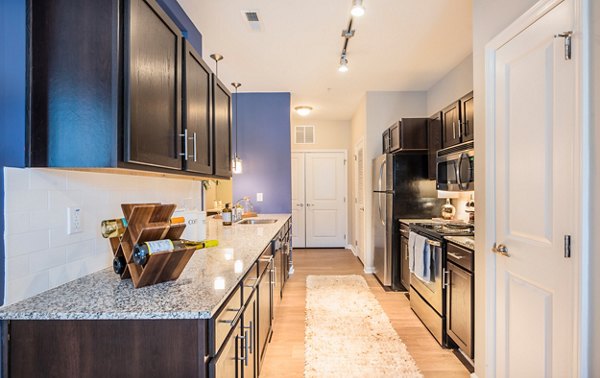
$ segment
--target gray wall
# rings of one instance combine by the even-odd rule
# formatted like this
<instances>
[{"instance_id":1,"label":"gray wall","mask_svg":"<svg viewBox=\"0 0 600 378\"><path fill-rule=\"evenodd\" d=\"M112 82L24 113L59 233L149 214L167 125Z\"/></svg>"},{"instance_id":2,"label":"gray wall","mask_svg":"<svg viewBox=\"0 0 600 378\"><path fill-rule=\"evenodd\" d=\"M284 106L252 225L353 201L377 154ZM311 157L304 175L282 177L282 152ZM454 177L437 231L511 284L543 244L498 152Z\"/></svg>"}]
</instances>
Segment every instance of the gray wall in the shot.
<instances>
[{"instance_id":1,"label":"gray wall","mask_svg":"<svg viewBox=\"0 0 600 378\"><path fill-rule=\"evenodd\" d=\"M439 111L473 90L473 57L471 53L460 63L450 71L427 91L427 114L430 116Z\"/></svg>"}]
</instances>

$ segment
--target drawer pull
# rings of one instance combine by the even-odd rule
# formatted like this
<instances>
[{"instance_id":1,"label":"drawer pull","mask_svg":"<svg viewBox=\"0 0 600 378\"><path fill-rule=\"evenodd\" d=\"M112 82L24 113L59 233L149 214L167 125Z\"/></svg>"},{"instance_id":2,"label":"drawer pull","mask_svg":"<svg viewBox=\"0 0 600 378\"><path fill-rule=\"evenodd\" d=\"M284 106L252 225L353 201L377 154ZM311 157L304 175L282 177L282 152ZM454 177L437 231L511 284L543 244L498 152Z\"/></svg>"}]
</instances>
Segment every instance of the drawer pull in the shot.
<instances>
[{"instance_id":1,"label":"drawer pull","mask_svg":"<svg viewBox=\"0 0 600 378\"><path fill-rule=\"evenodd\" d=\"M233 325L238 321L242 314L242 311L243 307L239 309L228 309L225 311L238 311L238 312L234 318L230 320L219 320L220 323L226 323L232 325Z\"/></svg>"},{"instance_id":2,"label":"drawer pull","mask_svg":"<svg viewBox=\"0 0 600 378\"><path fill-rule=\"evenodd\" d=\"M465 256L461 256L451 252L447 252L447 255L451 256L456 259L460 259L458 260L465 258Z\"/></svg>"}]
</instances>

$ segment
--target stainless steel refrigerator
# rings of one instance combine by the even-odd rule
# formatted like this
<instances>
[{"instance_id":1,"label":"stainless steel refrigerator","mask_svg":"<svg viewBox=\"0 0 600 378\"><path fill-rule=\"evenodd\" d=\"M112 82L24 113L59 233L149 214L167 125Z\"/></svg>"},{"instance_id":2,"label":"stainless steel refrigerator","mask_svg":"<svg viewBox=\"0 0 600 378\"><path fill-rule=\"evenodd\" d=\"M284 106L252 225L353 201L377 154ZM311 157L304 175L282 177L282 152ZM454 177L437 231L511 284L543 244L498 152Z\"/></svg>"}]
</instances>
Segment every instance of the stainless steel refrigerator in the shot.
<instances>
[{"instance_id":1,"label":"stainless steel refrigerator","mask_svg":"<svg viewBox=\"0 0 600 378\"><path fill-rule=\"evenodd\" d=\"M437 193L435 187L435 180L428 180L427 175L428 164L427 155L422 153L399 152L395 154L383 154L373 160L372 226L374 262L374 274L384 286L389 286L394 290L408 289L403 287L400 282L401 269L403 261L400 257L400 228L399 219L422 219L431 218L439 215L443 201L437 199Z\"/></svg>"}]
</instances>

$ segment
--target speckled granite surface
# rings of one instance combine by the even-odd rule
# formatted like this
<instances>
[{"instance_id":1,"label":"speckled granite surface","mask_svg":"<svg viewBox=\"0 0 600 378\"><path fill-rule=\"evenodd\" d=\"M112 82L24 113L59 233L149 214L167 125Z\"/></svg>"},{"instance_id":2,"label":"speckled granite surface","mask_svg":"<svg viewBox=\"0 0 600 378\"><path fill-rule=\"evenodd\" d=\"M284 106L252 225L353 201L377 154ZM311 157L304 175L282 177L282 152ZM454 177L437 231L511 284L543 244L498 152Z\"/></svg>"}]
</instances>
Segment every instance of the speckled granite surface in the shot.
<instances>
[{"instance_id":1,"label":"speckled granite surface","mask_svg":"<svg viewBox=\"0 0 600 378\"><path fill-rule=\"evenodd\" d=\"M447 240L464 247L470 250L474 250L474 237L472 236L445 236L444 238Z\"/></svg>"},{"instance_id":2,"label":"speckled granite surface","mask_svg":"<svg viewBox=\"0 0 600 378\"><path fill-rule=\"evenodd\" d=\"M259 218L278 219L274 224L222 226L221 222L212 220L208 222L207 239L219 239L219 247L196 251L178 280L135 289L130 279L122 280L109 268L70 282L15 304L0 308L0 319L22 320L98 319L208 319L213 315L290 216L289 214L261 214Z\"/></svg>"}]
</instances>

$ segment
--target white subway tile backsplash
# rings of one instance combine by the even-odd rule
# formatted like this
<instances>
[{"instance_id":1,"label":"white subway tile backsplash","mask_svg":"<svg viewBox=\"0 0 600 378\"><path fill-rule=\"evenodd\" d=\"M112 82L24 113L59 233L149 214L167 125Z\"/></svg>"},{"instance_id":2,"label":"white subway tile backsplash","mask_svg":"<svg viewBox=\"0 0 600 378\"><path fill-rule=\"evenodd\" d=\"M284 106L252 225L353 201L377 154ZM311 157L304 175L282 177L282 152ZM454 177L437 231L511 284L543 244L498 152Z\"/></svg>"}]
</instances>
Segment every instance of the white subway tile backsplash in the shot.
<instances>
[{"instance_id":1,"label":"white subway tile backsplash","mask_svg":"<svg viewBox=\"0 0 600 378\"><path fill-rule=\"evenodd\" d=\"M67 184L67 172L53 169L32 168L31 170L32 174L29 175L29 189L34 190L66 190Z\"/></svg>"},{"instance_id":2,"label":"white subway tile backsplash","mask_svg":"<svg viewBox=\"0 0 600 378\"><path fill-rule=\"evenodd\" d=\"M121 203L149 202L175 203L180 207L201 202L201 183L196 181L90 172L47 169L27 169L5 168L5 245L6 249L5 304L10 304L112 265L112 254L108 240L100 237L100 220L122 217ZM67 208L74 206L81 207L83 232L67 235Z\"/></svg>"},{"instance_id":3,"label":"white subway tile backsplash","mask_svg":"<svg viewBox=\"0 0 600 378\"><path fill-rule=\"evenodd\" d=\"M5 178L4 183L4 187L6 192L18 191L29 190L29 170L25 169L5 167L4 170Z\"/></svg>"},{"instance_id":4,"label":"white subway tile backsplash","mask_svg":"<svg viewBox=\"0 0 600 378\"><path fill-rule=\"evenodd\" d=\"M17 234L6 234L5 237L6 248L5 253L8 258L16 256L25 255L34 252L47 249L49 248L49 235L47 230L40 230L38 231L33 231Z\"/></svg>"},{"instance_id":5,"label":"white subway tile backsplash","mask_svg":"<svg viewBox=\"0 0 600 378\"><path fill-rule=\"evenodd\" d=\"M59 248L52 248L29 254L29 267L30 273L36 273L40 271L47 270L54 267L66 264L66 254L64 246Z\"/></svg>"},{"instance_id":6,"label":"white subway tile backsplash","mask_svg":"<svg viewBox=\"0 0 600 378\"><path fill-rule=\"evenodd\" d=\"M93 240L88 240L78 243L73 244L66 247L66 257L68 264L75 261L93 257L95 254L95 239L91 239Z\"/></svg>"},{"instance_id":7,"label":"white subway tile backsplash","mask_svg":"<svg viewBox=\"0 0 600 378\"><path fill-rule=\"evenodd\" d=\"M17 191L9 191L5 192L5 212L8 213L28 211L48 210L48 192L39 190L34 191L32 190L24 189Z\"/></svg>"}]
</instances>

